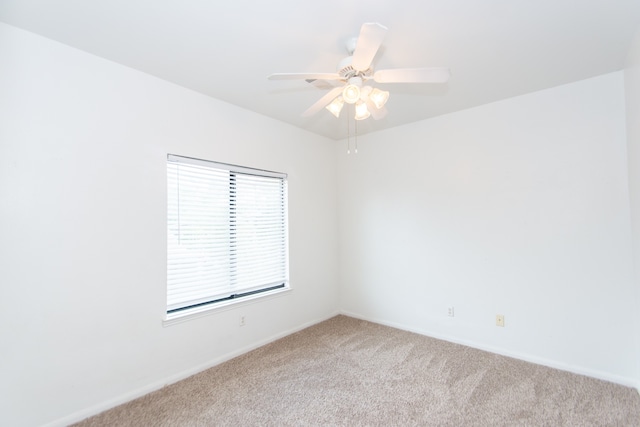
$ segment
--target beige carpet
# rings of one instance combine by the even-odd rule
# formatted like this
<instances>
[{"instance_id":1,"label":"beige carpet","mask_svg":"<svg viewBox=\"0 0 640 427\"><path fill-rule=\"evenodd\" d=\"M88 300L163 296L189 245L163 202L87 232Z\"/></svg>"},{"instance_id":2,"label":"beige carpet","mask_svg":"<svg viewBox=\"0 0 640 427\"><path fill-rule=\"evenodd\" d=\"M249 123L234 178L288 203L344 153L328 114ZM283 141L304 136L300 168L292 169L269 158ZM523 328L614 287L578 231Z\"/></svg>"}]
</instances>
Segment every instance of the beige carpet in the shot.
<instances>
[{"instance_id":1,"label":"beige carpet","mask_svg":"<svg viewBox=\"0 0 640 427\"><path fill-rule=\"evenodd\" d=\"M282 339L160 390L81 422L78 426L429 426L640 426L640 396L635 389L544 367L470 348L343 316L339 316Z\"/></svg>"}]
</instances>

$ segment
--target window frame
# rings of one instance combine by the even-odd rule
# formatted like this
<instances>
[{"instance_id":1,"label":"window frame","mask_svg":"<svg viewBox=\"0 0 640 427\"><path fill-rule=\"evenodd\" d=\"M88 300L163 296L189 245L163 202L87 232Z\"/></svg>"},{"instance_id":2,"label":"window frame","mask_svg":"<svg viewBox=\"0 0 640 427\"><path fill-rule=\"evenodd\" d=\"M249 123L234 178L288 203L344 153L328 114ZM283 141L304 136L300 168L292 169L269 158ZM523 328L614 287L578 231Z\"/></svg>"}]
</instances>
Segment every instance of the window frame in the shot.
<instances>
[{"instance_id":1,"label":"window frame","mask_svg":"<svg viewBox=\"0 0 640 427\"><path fill-rule=\"evenodd\" d=\"M167 174L167 227L167 279L165 291L165 323L207 313L247 302L252 302L290 290L289 271L289 234L288 207L288 175L283 173L171 154L167 154L166 166ZM235 272L235 264L230 261L235 250L233 241L239 237L233 237L238 231L233 228L241 226L235 221L235 205L240 197L248 197L249 189L238 195L237 180L239 176L247 180L255 179L267 182L279 181L281 188L280 199L273 196L278 193L270 189L265 194L282 205L276 209L278 222L282 221L283 231L278 227L268 229L275 231L279 241L283 239L270 254L278 258L275 265L284 270L278 274L278 279L274 282L243 288L242 291L222 298L215 298L177 308L171 308L170 293L171 289L170 276L171 261L170 256L172 245L171 216L172 196L181 200L179 186L177 192L178 196L170 194L171 182L171 167L179 168L183 166L213 170L217 173L228 173L228 192L229 202L228 206L229 210L227 224L231 233L228 241L222 241L223 245L228 244L229 254L229 276L228 283L230 287L234 278L246 271ZM251 219L257 218L260 207L256 201L257 206L248 209ZM249 248L258 248L261 242L249 242ZM253 196L253 200L249 197L250 205L260 197ZM220 192L215 194L219 197L225 195ZM219 285L212 285L211 292ZM176 180L175 185L180 186L180 181Z\"/></svg>"}]
</instances>

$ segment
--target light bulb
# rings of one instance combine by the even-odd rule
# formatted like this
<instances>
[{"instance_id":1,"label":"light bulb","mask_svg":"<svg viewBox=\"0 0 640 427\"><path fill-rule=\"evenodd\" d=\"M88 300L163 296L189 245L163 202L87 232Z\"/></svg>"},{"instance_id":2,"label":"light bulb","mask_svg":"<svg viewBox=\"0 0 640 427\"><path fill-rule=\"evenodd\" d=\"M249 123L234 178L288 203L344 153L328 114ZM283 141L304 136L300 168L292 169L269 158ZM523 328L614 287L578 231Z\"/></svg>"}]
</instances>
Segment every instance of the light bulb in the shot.
<instances>
[{"instance_id":1,"label":"light bulb","mask_svg":"<svg viewBox=\"0 0 640 427\"><path fill-rule=\"evenodd\" d=\"M348 84L344 89L342 95L344 101L350 104L353 104L360 99L360 88L357 86L353 84Z\"/></svg>"},{"instance_id":2,"label":"light bulb","mask_svg":"<svg viewBox=\"0 0 640 427\"><path fill-rule=\"evenodd\" d=\"M337 118L338 118L343 107L344 103L342 96L338 96L328 105L325 108L329 111Z\"/></svg>"},{"instance_id":3,"label":"light bulb","mask_svg":"<svg viewBox=\"0 0 640 427\"><path fill-rule=\"evenodd\" d=\"M371 115L365 103L361 101L356 102L355 111L355 120L362 120L367 118Z\"/></svg>"}]
</instances>

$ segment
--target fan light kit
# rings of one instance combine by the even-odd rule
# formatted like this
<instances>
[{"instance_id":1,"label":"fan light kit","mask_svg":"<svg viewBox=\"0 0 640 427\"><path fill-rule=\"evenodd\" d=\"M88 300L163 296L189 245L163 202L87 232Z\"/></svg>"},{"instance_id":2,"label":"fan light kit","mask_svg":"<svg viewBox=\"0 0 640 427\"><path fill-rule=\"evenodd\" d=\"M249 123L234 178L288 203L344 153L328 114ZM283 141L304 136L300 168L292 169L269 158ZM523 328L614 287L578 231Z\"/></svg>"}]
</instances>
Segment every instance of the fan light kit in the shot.
<instances>
[{"instance_id":1,"label":"fan light kit","mask_svg":"<svg viewBox=\"0 0 640 427\"><path fill-rule=\"evenodd\" d=\"M365 84L370 81L378 83L446 83L450 76L450 70L445 67L390 69L373 71L372 62L382 44L387 28L377 23L364 23L361 28L358 38L349 40L346 47L350 56L342 60L339 65L337 73L277 73L268 77L272 80L293 80L302 79L311 83L317 80L325 81L334 87L336 81L340 84L332 89L303 113L304 118L310 116L325 108L338 119L345 103L354 105L355 120L363 120L371 116L376 120L383 118L386 114L385 104L389 98L389 92Z\"/></svg>"}]
</instances>

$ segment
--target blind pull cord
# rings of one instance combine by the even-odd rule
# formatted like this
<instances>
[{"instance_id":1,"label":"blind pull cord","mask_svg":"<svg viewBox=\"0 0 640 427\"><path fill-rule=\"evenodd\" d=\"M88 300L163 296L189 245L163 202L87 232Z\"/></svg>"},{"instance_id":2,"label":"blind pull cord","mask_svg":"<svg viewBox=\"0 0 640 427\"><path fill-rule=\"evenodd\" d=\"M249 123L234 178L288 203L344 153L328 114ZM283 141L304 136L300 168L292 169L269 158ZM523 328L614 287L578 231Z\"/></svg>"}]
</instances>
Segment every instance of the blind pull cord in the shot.
<instances>
[{"instance_id":1,"label":"blind pull cord","mask_svg":"<svg viewBox=\"0 0 640 427\"><path fill-rule=\"evenodd\" d=\"M181 242L181 219L180 198L180 172L181 168L179 163L177 166L177 195L178 223L178 243L180 246Z\"/></svg>"}]
</instances>

